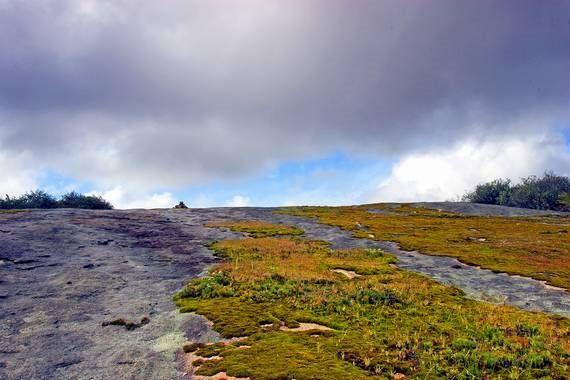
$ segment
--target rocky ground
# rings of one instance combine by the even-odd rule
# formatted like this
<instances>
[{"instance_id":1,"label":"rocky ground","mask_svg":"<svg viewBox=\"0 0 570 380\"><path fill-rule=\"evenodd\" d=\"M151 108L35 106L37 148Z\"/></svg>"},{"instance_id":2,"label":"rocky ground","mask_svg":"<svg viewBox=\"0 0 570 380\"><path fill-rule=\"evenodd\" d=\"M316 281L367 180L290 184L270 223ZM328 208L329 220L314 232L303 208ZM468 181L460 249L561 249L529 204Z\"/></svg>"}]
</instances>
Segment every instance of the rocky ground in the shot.
<instances>
[{"instance_id":1,"label":"rocky ground","mask_svg":"<svg viewBox=\"0 0 570 380\"><path fill-rule=\"evenodd\" d=\"M170 218L168 212L136 211L97 211L53 210L0 215L0 378L15 379L89 378L100 379L120 378L169 379L180 377L175 364L175 353L187 339L215 339L203 318L177 314L170 298L187 279L198 276L214 259L204 245L208 241L230 237L234 234L202 228L202 221L187 217L187 224L177 223ZM123 326L102 324L122 318L139 324L145 316L149 322L129 330Z\"/></svg>"},{"instance_id":2,"label":"rocky ground","mask_svg":"<svg viewBox=\"0 0 570 380\"><path fill-rule=\"evenodd\" d=\"M537 210L514 207L506 207L498 205L486 204L478 204L467 202L422 202L420 203L415 203L414 206L419 207L424 207L466 215L477 216L504 216L508 217L525 216L535 216L556 215L563 216L569 213L541 210Z\"/></svg>"},{"instance_id":3,"label":"rocky ground","mask_svg":"<svg viewBox=\"0 0 570 380\"><path fill-rule=\"evenodd\" d=\"M303 218L274 214L272 209L250 208L191 210L136 210L114 211L63 210L35 211L0 215L0 379L49 379L53 378L94 379L127 378L162 379L190 378L177 363L177 352L185 341L210 341L219 339L202 317L176 313L171 297L188 279L198 276L215 260L205 246L208 242L241 236L228 230L203 227L210 220L242 218L264 220L296 225L305 230L307 237L328 241L335 247L379 247L390 251L399 258L401 267L425 274L440 281L461 288L471 297L512 304L531 310L539 310L570 317L570 295L565 291L546 286L535 280L491 272L462 264L454 259L401 251L393 244L352 238L350 233ZM522 212L505 208L481 208L471 205L428 204L432 207L466 213L517 215Z\"/></svg>"}]
</instances>

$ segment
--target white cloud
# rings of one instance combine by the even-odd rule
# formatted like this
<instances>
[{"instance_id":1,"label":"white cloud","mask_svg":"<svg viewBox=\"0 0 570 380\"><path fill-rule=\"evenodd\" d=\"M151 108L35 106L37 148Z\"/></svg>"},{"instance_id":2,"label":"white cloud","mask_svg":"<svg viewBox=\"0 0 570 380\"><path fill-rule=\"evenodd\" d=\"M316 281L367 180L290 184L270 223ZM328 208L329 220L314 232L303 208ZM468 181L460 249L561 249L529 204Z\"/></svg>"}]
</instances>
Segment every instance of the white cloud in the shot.
<instances>
[{"instance_id":1,"label":"white cloud","mask_svg":"<svg viewBox=\"0 0 570 380\"><path fill-rule=\"evenodd\" d=\"M95 191L88 193L91 195L96 195L101 196L112 204L116 208L122 209L145 208L169 208L174 206L177 202L169 192L157 193L147 193L131 192L121 186L118 186L105 191Z\"/></svg>"},{"instance_id":2,"label":"white cloud","mask_svg":"<svg viewBox=\"0 0 570 380\"><path fill-rule=\"evenodd\" d=\"M10 154L0 151L0 192L1 196L7 195L20 195L26 192L37 188L37 183L35 179L37 178L38 172L32 169L23 154L18 155Z\"/></svg>"},{"instance_id":3,"label":"white cloud","mask_svg":"<svg viewBox=\"0 0 570 380\"><path fill-rule=\"evenodd\" d=\"M243 195L235 195L228 204L228 206L233 207L244 207L248 206L250 202L250 198L242 196Z\"/></svg>"},{"instance_id":4,"label":"white cloud","mask_svg":"<svg viewBox=\"0 0 570 380\"><path fill-rule=\"evenodd\" d=\"M527 138L502 141L493 141L479 142L471 140L460 143L446 150L439 150L405 156L395 164L389 177L381 182L369 201L431 201L456 200L479 183L500 178L509 178L515 181L529 175L540 175L546 170L553 170L558 174L568 175L570 170L570 153L562 139L555 136L533 136Z\"/></svg>"}]
</instances>

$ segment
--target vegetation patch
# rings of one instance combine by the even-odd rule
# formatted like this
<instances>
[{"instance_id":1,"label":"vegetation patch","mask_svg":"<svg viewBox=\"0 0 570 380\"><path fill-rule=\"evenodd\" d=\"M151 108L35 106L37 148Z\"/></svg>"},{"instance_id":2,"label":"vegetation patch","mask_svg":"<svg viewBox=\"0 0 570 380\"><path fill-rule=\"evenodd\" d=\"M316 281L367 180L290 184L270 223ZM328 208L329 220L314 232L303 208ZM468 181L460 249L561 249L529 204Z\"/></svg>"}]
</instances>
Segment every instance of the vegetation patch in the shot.
<instances>
[{"instance_id":1,"label":"vegetation patch","mask_svg":"<svg viewBox=\"0 0 570 380\"><path fill-rule=\"evenodd\" d=\"M125 327L126 330L131 331L141 327L149 323L150 319L147 317L143 317L140 322L136 322L132 321L122 318L118 318L114 320L101 322L103 327L114 325L115 326L121 326Z\"/></svg>"},{"instance_id":2,"label":"vegetation patch","mask_svg":"<svg viewBox=\"0 0 570 380\"><path fill-rule=\"evenodd\" d=\"M283 379L348 378L353 379L418 377L423 378L473 378L496 377L529 378L536 377L567 378L570 373L570 322L566 319L466 299L460 290L439 284L427 278L392 266L395 258L378 250L332 250L327 244L295 238L262 237L218 242L211 247L226 260L212 269L209 277L193 280L174 298L181 311L201 314L213 322L213 328L225 338L248 337L239 341L211 345L189 344L183 349L196 357L217 359L196 361L197 374L210 376L221 373L231 376L255 379ZM349 268L362 276L350 279L331 271L339 267Z\"/></svg>"},{"instance_id":3,"label":"vegetation patch","mask_svg":"<svg viewBox=\"0 0 570 380\"><path fill-rule=\"evenodd\" d=\"M14 214L19 213L28 212L28 210L16 209L4 210L0 209L0 213L5 214Z\"/></svg>"},{"instance_id":4,"label":"vegetation patch","mask_svg":"<svg viewBox=\"0 0 570 380\"><path fill-rule=\"evenodd\" d=\"M206 227L221 227L228 228L233 231L245 233L253 237L283 236L288 235L302 235L304 231L296 227L269 223L261 221L247 220L239 220L237 221L217 221L206 224Z\"/></svg>"},{"instance_id":5,"label":"vegetation patch","mask_svg":"<svg viewBox=\"0 0 570 380\"><path fill-rule=\"evenodd\" d=\"M509 179L498 179L494 181L477 185L474 191L467 194L462 198L468 201L478 203L493 204L516 207L550 210L568 210L568 202L570 190L570 178L556 175L550 172L546 172L543 177L530 176L521 179L520 183L513 185Z\"/></svg>"},{"instance_id":6,"label":"vegetation patch","mask_svg":"<svg viewBox=\"0 0 570 380\"><path fill-rule=\"evenodd\" d=\"M112 205L101 197L92 195L85 195L75 192L71 192L63 195L58 199L51 195L41 190L36 190L17 197L11 197L6 195L4 199L0 199L0 209L9 210L34 209L72 208L89 209L113 209Z\"/></svg>"},{"instance_id":7,"label":"vegetation patch","mask_svg":"<svg viewBox=\"0 0 570 380\"><path fill-rule=\"evenodd\" d=\"M294 215L317 218L320 222L350 230L357 237L397 242L403 250L416 250L426 254L455 257L465 263L476 265L495 271L521 275L545 281L554 286L570 289L570 261L568 257L570 250L570 218L549 216L543 217L493 217L465 216L436 210L417 208L410 205L375 204L370 205L347 207L298 207L285 209L280 212ZM369 210L381 210L373 213Z\"/></svg>"}]
</instances>

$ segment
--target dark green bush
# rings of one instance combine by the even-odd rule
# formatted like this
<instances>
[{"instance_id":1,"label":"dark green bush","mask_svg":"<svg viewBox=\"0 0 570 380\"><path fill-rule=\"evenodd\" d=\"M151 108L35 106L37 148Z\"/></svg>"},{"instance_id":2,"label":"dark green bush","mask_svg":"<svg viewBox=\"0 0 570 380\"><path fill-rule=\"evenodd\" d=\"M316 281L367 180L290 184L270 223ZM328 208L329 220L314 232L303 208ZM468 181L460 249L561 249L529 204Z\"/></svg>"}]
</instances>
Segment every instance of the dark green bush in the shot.
<instances>
[{"instance_id":1,"label":"dark green bush","mask_svg":"<svg viewBox=\"0 0 570 380\"><path fill-rule=\"evenodd\" d=\"M112 205L101 197L99 196L84 195L76 192L70 192L62 196L59 202L59 207L66 208L72 208L95 209L112 209Z\"/></svg>"},{"instance_id":2,"label":"dark green bush","mask_svg":"<svg viewBox=\"0 0 570 380\"><path fill-rule=\"evenodd\" d=\"M512 186L510 180L499 179L488 183L478 185L473 192L467 194L462 198L469 202L501 205L535 209L551 210L562 209L564 206L564 201L570 192L570 180L568 177L555 175L554 173L546 172L543 177L530 176L522 179L520 183Z\"/></svg>"},{"instance_id":3,"label":"dark green bush","mask_svg":"<svg viewBox=\"0 0 570 380\"><path fill-rule=\"evenodd\" d=\"M57 200L52 196L40 190L36 190L38 191L33 191L24 195L24 203L26 206L26 208L57 208L58 204Z\"/></svg>"},{"instance_id":4,"label":"dark green bush","mask_svg":"<svg viewBox=\"0 0 570 380\"><path fill-rule=\"evenodd\" d=\"M58 206L58 201L52 196L40 190L36 190L25 194L19 197L9 197L7 194L5 199L0 201L0 209L27 209L40 208L44 209L55 208Z\"/></svg>"},{"instance_id":5,"label":"dark green bush","mask_svg":"<svg viewBox=\"0 0 570 380\"><path fill-rule=\"evenodd\" d=\"M511 187L510 180L506 179L498 179L491 182L483 184L479 184L473 192L466 195L465 197L471 202L477 203L492 204L500 204L502 198L510 191Z\"/></svg>"},{"instance_id":6,"label":"dark green bush","mask_svg":"<svg viewBox=\"0 0 570 380\"><path fill-rule=\"evenodd\" d=\"M112 205L101 197L95 196L89 196L73 192L65 194L58 200L53 196L41 190L37 190L25 194L19 197L11 197L7 195L4 199L0 199L0 209L41 209L64 208L99 209L113 209Z\"/></svg>"}]
</instances>

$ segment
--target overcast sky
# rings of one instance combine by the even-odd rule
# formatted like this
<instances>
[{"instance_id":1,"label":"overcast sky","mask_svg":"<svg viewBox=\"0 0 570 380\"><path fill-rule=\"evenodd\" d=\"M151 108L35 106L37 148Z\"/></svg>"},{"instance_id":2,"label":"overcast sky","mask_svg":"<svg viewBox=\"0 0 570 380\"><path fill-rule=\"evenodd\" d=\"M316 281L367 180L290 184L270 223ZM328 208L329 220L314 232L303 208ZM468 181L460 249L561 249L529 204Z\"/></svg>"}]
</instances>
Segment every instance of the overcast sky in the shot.
<instances>
[{"instance_id":1,"label":"overcast sky","mask_svg":"<svg viewBox=\"0 0 570 380\"><path fill-rule=\"evenodd\" d=\"M516 178L549 170L570 175L570 1L530 1L226 0L130 1L0 0L0 193L18 194L38 187L57 193L71 189L102 194L119 207L166 207L180 199L199 206L228 205L341 204L380 201L437 200L456 199L476 183L500 177Z\"/></svg>"}]
</instances>

